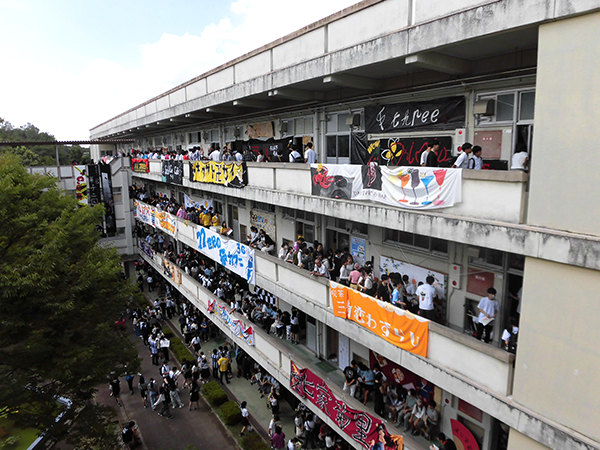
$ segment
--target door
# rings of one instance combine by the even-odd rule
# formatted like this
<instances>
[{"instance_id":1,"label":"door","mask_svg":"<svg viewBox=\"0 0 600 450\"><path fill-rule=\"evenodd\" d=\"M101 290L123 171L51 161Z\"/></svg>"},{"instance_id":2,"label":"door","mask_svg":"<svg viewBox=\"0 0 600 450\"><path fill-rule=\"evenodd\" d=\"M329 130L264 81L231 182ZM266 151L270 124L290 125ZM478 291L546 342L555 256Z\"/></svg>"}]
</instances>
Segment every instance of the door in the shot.
<instances>
[{"instance_id":1,"label":"door","mask_svg":"<svg viewBox=\"0 0 600 450\"><path fill-rule=\"evenodd\" d=\"M342 334L338 334L338 367L342 370L350 364L350 338Z\"/></svg>"},{"instance_id":2,"label":"door","mask_svg":"<svg viewBox=\"0 0 600 450\"><path fill-rule=\"evenodd\" d=\"M327 163L332 164L350 164L350 137L347 133L346 135L330 135L326 137L327 149Z\"/></svg>"},{"instance_id":3,"label":"door","mask_svg":"<svg viewBox=\"0 0 600 450\"><path fill-rule=\"evenodd\" d=\"M239 219L238 214L238 210L237 206L228 205L228 225L233 231L233 236L230 238L237 240L241 240L240 229Z\"/></svg>"}]
</instances>

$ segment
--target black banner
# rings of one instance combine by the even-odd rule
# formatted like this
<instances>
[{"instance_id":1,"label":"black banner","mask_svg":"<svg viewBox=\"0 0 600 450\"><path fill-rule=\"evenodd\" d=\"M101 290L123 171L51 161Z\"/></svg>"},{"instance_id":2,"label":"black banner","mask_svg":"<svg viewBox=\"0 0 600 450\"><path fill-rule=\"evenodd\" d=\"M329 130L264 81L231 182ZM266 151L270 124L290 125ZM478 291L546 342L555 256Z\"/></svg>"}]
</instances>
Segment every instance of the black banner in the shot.
<instances>
[{"instance_id":1,"label":"black banner","mask_svg":"<svg viewBox=\"0 0 600 450\"><path fill-rule=\"evenodd\" d=\"M366 133L374 133L405 132L415 130L445 130L465 127L466 102L464 97L450 97L429 101L385 105L369 106L365 108Z\"/></svg>"},{"instance_id":2,"label":"black banner","mask_svg":"<svg viewBox=\"0 0 600 450\"><path fill-rule=\"evenodd\" d=\"M138 173L148 173L149 171L149 160L147 159L135 158L131 158L131 161L132 171Z\"/></svg>"},{"instance_id":3,"label":"black banner","mask_svg":"<svg viewBox=\"0 0 600 450\"><path fill-rule=\"evenodd\" d=\"M183 161L179 160L162 160L162 181L168 183L179 184L181 185L183 181Z\"/></svg>"},{"instance_id":4,"label":"black banner","mask_svg":"<svg viewBox=\"0 0 600 450\"><path fill-rule=\"evenodd\" d=\"M442 137L390 138L365 142L366 136L361 136L361 133L353 133L351 143L351 164L365 164L376 163L389 166L419 166L421 154L426 150L428 142L434 140L440 143L440 147L438 153L438 162L441 167L449 167L452 156L452 138L447 136Z\"/></svg>"},{"instance_id":5,"label":"black banner","mask_svg":"<svg viewBox=\"0 0 600 450\"><path fill-rule=\"evenodd\" d=\"M105 212L105 216L106 236L115 236L116 232L116 220L112 188L111 169L109 164L101 164L99 166Z\"/></svg>"},{"instance_id":6,"label":"black banner","mask_svg":"<svg viewBox=\"0 0 600 450\"><path fill-rule=\"evenodd\" d=\"M101 203L101 192L100 175L98 165L87 165L88 183L88 202L89 206L94 206Z\"/></svg>"},{"instance_id":7,"label":"black banner","mask_svg":"<svg viewBox=\"0 0 600 450\"><path fill-rule=\"evenodd\" d=\"M269 140L263 141L256 139L250 139L248 143L248 147L255 155L262 154L272 162L288 162L289 160L288 144L292 138L287 139L277 140L270 138Z\"/></svg>"}]
</instances>

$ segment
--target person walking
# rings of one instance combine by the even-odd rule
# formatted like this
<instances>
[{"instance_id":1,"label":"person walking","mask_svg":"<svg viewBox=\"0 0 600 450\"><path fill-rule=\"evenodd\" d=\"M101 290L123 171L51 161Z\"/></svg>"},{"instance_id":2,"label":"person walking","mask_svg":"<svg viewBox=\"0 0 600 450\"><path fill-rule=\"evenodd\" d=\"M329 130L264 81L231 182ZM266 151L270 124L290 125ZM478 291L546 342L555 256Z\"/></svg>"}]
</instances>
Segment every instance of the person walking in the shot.
<instances>
[{"instance_id":1,"label":"person walking","mask_svg":"<svg viewBox=\"0 0 600 450\"><path fill-rule=\"evenodd\" d=\"M138 390L139 390L143 405L144 408L147 408L148 385L145 381L145 380L144 376L140 373L138 375L139 380L138 385Z\"/></svg>"},{"instance_id":2,"label":"person walking","mask_svg":"<svg viewBox=\"0 0 600 450\"><path fill-rule=\"evenodd\" d=\"M220 383L223 384L223 379L224 377L228 385L230 382L228 377L229 361L229 360L224 353L218 361L218 365L220 374Z\"/></svg>"},{"instance_id":3,"label":"person walking","mask_svg":"<svg viewBox=\"0 0 600 450\"><path fill-rule=\"evenodd\" d=\"M243 427L240 433L240 436L244 436L244 432L250 427L249 414L249 412L247 408L247 402L243 401L240 406L242 418L242 423Z\"/></svg>"},{"instance_id":4,"label":"person walking","mask_svg":"<svg viewBox=\"0 0 600 450\"><path fill-rule=\"evenodd\" d=\"M169 394L168 389L161 385L160 390L160 394L157 400L153 405L153 409L155 409L157 405L161 404L161 409L158 414L158 415L162 417L166 417L167 419L171 419L172 415L170 411L169 402Z\"/></svg>"},{"instance_id":5,"label":"person walking","mask_svg":"<svg viewBox=\"0 0 600 450\"><path fill-rule=\"evenodd\" d=\"M110 394L115 400L120 407L123 406L122 403L120 396L120 382L117 377L114 377L109 383Z\"/></svg>"},{"instance_id":6,"label":"person walking","mask_svg":"<svg viewBox=\"0 0 600 450\"><path fill-rule=\"evenodd\" d=\"M194 410L198 410L199 408L199 397L200 397L199 393L200 389L197 382L194 379L191 384L190 391L189 410L190 412L192 409L192 405L195 404Z\"/></svg>"}]
</instances>

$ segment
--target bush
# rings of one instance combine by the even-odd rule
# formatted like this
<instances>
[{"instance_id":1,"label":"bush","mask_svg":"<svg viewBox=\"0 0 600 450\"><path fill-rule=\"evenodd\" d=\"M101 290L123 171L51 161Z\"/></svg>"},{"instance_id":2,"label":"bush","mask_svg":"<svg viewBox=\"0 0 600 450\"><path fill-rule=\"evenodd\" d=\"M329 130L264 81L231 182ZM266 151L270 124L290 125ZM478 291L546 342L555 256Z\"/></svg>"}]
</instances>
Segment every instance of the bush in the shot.
<instances>
[{"instance_id":1,"label":"bush","mask_svg":"<svg viewBox=\"0 0 600 450\"><path fill-rule=\"evenodd\" d=\"M162 331L166 338L170 340L170 339L174 337L174 333L170 328L166 327L164 327L164 328Z\"/></svg>"},{"instance_id":2,"label":"bush","mask_svg":"<svg viewBox=\"0 0 600 450\"><path fill-rule=\"evenodd\" d=\"M236 402L232 401L227 401L226 403L222 404L219 413L219 415L225 424L231 426L236 425L241 419L241 411L239 407Z\"/></svg>"},{"instance_id":3,"label":"bush","mask_svg":"<svg viewBox=\"0 0 600 450\"><path fill-rule=\"evenodd\" d=\"M270 450L270 446L256 433L250 433L241 439L241 445L244 450Z\"/></svg>"},{"instance_id":4,"label":"bush","mask_svg":"<svg viewBox=\"0 0 600 450\"><path fill-rule=\"evenodd\" d=\"M195 357L193 354L185 344L178 337L174 337L170 339L171 345L170 349L181 364L184 360L188 360L194 359L195 361Z\"/></svg>"},{"instance_id":5,"label":"bush","mask_svg":"<svg viewBox=\"0 0 600 450\"><path fill-rule=\"evenodd\" d=\"M204 395L211 404L215 406L221 405L227 401L228 397L226 393L216 381L212 381L204 385L203 390Z\"/></svg>"}]
</instances>

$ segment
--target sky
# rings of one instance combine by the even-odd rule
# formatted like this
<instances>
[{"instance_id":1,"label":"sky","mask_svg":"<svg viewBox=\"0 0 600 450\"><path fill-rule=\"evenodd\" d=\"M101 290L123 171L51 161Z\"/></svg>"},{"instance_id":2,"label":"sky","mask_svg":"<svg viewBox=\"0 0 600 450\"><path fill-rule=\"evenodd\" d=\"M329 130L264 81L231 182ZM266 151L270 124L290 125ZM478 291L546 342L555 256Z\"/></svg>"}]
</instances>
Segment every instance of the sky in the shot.
<instances>
[{"instance_id":1,"label":"sky","mask_svg":"<svg viewBox=\"0 0 600 450\"><path fill-rule=\"evenodd\" d=\"M0 117L18 127L31 123L60 140L87 140L90 129L139 104L215 67L353 4L359 0L308 0L296 1L274 0L166 0L0 0Z\"/></svg>"}]
</instances>

